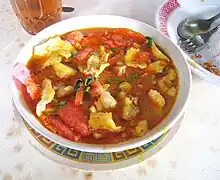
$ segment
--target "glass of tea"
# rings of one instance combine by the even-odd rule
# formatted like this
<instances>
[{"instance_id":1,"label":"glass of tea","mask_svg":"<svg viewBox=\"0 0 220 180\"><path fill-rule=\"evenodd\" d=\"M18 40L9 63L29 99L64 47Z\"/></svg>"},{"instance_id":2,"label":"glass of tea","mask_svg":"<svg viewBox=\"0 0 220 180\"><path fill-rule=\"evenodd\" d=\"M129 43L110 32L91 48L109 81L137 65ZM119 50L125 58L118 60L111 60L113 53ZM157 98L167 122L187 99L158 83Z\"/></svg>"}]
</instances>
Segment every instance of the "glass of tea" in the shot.
<instances>
[{"instance_id":1,"label":"glass of tea","mask_svg":"<svg viewBox=\"0 0 220 180\"><path fill-rule=\"evenodd\" d=\"M62 2L62 0L10 0L15 13L21 24L26 31L31 34L35 34L52 24L53 24L61 20Z\"/></svg>"}]
</instances>

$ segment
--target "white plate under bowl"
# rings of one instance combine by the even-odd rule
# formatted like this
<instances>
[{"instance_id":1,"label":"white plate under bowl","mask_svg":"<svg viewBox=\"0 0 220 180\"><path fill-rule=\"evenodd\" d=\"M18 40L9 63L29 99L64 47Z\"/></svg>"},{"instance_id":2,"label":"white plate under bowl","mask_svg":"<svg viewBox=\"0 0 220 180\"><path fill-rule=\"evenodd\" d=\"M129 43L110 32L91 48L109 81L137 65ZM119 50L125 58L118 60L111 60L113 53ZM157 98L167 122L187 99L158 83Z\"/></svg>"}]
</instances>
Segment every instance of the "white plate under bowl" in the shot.
<instances>
[{"instance_id":1,"label":"white plate under bowl","mask_svg":"<svg viewBox=\"0 0 220 180\"><path fill-rule=\"evenodd\" d=\"M214 15L218 13L219 11L219 7L215 6L207 6L197 9L199 8L194 7L194 12L189 12L185 9L180 6L177 0L170 0L161 5L161 6L158 10L155 16L155 23L158 30L168 37L169 37L176 45L178 41L177 28L178 24L187 17L192 15L197 17L203 18L205 19ZM199 64L199 63L203 63L209 61L213 62L213 64L217 64L215 59L213 55L208 51L208 48L206 48L196 54L191 54L189 55L183 52L188 61L191 66L192 71L203 79L209 82L218 86L220 86L220 76L218 76L208 71ZM213 27L214 27L218 24L220 24L220 20L214 22L212 26Z\"/></svg>"},{"instance_id":2,"label":"white plate under bowl","mask_svg":"<svg viewBox=\"0 0 220 180\"><path fill-rule=\"evenodd\" d=\"M14 64L15 66L18 62L26 64L32 55L32 49L34 45L36 45L51 36L62 34L73 30L91 27L107 27L120 28L118 27L128 28L132 29L143 34L151 36L159 46L163 48L168 55L174 60L174 63L177 68L179 77L179 91L176 102L173 107L171 111L161 123L156 127L144 136L139 138L134 139L123 143L110 145L94 145L70 141L51 132L44 127L40 123L26 106L23 100L20 92L17 88L14 81L12 83L13 99L16 106L18 110L22 116L34 130L38 132L49 139L59 144L69 148L83 151L103 153L104 152L113 152L122 151L126 149L131 149L142 145L155 139L163 134L175 124L180 118L183 114L187 103L190 92L191 86L191 75L189 67L183 55L178 47L168 38L161 33L156 29L142 22L132 19L118 16L106 15L91 15L89 16L75 17L58 23L51 26L42 31L32 38L23 48L20 52Z\"/></svg>"},{"instance_id":3,"label":"white plate under bowl","mask_svg":"<svg viewBox=\"0 0 220 180\"><path fill-rule=\"evenodd\" d=\"M106 153L100 153L84 152L62 146L48 139L42 135L38 133L25 122L26 130L30 132L30 138L29 140L31 145L40 153L45 157L57 163L68 166L75 169L81 169L89 171L110 171L125 168L131 166L136 165L148 159L156 154L165 148L172 140L176 134L185 116L185 112L178 122L169 130L155 140L143 145L143 146L118 152ZM14 118L18 121L22 122L23 120L16 107L14 107Z\"/></svg>"}]
</instances>

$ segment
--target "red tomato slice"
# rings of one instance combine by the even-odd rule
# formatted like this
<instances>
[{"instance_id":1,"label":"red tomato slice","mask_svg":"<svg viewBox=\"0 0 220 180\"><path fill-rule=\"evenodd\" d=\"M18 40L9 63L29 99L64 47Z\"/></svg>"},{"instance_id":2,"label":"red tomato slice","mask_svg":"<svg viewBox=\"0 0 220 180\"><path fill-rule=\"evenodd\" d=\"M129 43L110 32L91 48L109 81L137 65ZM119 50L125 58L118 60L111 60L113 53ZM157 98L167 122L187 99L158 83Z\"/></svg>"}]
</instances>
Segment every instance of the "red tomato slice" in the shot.
<instances>
[{"instance_id":1,"label":"red tomato slice","mask_svg":"<svg viewBox=\"0 0 220 180\"><path fill-rule=\"evenodd\" d=\"M145 37L141 34L137 32L133 31L129 29L123 28L118 28L114 30L113 33L113 34L122 35L120 36L125 36L139 42L140 43L144 43L145 41Z\"/></svg>"},{"instance_id":2,"label":"red tomato slice","mask_svg":"<svg viewBox=\"0 0 220 180\"><path fill-rule=\"evenodd\" d=\"M24 84L27 88L27 92L28 92L33 100L41 98L40 97L41 93L41 89L39 85L35 83L33 79L29 76L25 81Z\"/></svg>"},{"instance_id":3,"label":"red tomato slice","mask_svg":"<svg viewBox=\"0 0 220 180\"><path fill-rule=\"evenodd\" d=\"M89 34L89 36L85 38L83 42L82 41L83 46L90 47L96 47L102 44L103 44L104 40L103 35L102 33L93 33Z\"/></svg>"},{"instance_id":4,"label":"red tomato slice","mask_svg":"<svg viewBox=\"0 0 220 180\"><path fill-rule=\"evenodd\" d=\"M114 41L115 45L118 47L124 47L125 43L122 36L120 35L112 35L111 37Z\"/></svg>"},{"instance_id":5,"label":"red tomato slice","mask_svg":"<svg viewBox=\"0 0 220 180\"><path fill-rule=\"evenodd\" d=\"M81 65L86 63L87 59L87 58L89 55L93 50L92 48L86 48L80 51L79 52L76 56L76 60L77 64Z\"/></svg>"},{"instance_id":6,"label":"red tomato slice","mask_svg":"<svg viewBox=\"0 0 220 180\"><path fill-rule=\"evenodd\" d=\"M77 132L73 131L66 125L60 120L59 119L58 117L52 116L43 116L39 118L41 122L46 128L55 133L59 134L59 135L72 141L77 141L81 138L81 134Z\"/></svg>"},{"instance_id":7,"label":"red tomato slice","mask_svg":"<svg viewBox=\"0 0 220 180\"><path fill-rule=\"evenodd\" d=\"M150 57L150 53L148 52L143 52L141 51L137 53L135 57L135 60L138 62L150 63L151 62Z\"/></svg>"},{"instance_id":8,"label":"red tomato slice","mask_svg":"<svg viewBox=\"0 0 220 180\"><path fill-rule=\"evenodd\" d=\"M87 136L91 133L90 132L88 125L88 119L84 111L81 106L76 106L74 101L73 101L71 102L70 102L59 110L59 115L62 121L73 130L79 133L83 136Z\"/></svg>"},{"instance_id":9,"label":"red tomato slice","mask_svg":"<svg viewBox=\"0 0 220 180\"><path fill-rule=\"evenodd\" d=\"M102 85L101 86L100 82L96 81L93 81L91 84L91 92L90 93L92 97L99 97L104 91Z\"/></svg>"}]
</instances>

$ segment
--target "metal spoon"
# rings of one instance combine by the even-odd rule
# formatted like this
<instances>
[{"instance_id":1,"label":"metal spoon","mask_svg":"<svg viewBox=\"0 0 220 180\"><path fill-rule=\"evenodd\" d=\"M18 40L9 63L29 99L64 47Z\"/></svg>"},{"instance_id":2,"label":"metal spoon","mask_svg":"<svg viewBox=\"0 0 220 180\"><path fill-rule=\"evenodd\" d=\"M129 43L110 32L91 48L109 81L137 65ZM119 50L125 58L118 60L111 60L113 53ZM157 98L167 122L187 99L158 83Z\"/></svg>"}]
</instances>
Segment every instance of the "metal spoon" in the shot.
<instances>
[{"instance_id":1,"label":"metal spoon","mask_svg":"<svg viewBox=\"0 0 220 180\"><path fill-rule=\"evenodd\" d=\"M197 51L197 52L203 49L204 48L205 48L206 43L207 43L212 35L217 31L220 26L220 24L211 30L207 32L199 34L194 35L190 38L186 39L180 39L178 40L178 44L182 50L186 52L187 53L193 53Z\"/></svg>"},{"instance_id":2,"label":"metal spoon","mask_svg":"<svg viewBox=\"0 0 220 180\"><path fill-rule=\"evenodd\" d=\"M177 28L177 32L180 37L184 38L188 38L193 36L193 35L202 33L208 31L212 23L213 22L219 18L220 18L220 13L218 13L218 14L211 18L206 20L203 19L187 18L179 23L178 27Z\"/></svg>"}]
</instances>

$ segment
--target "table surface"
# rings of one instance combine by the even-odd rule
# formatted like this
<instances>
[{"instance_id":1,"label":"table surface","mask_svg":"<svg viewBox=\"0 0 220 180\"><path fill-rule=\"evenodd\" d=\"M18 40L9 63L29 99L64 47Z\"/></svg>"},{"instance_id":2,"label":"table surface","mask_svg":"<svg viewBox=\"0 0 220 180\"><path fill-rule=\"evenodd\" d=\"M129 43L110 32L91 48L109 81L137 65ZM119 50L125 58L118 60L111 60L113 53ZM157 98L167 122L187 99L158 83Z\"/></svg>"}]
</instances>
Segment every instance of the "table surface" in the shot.
<instances>
[{"instance_id":1,"label":"table surface","mask_svg":"<svg viewBox=\"0 0 220 180\"><path fill-rule=\"evenodd\" d=\"M49 160L37 152L31 145L28 134L13 117L12 98L10 85L11 79L11 64L24 44L30 37L21 27L12 11L8 1L0 0L0 82L1 86L0 91L0 100L1 104L0 113L1 117L0 134L0 141L2 144L0 150L0 179L6 180L17 179L52 180L61 179L70 180L74 179L85 180L101 179L110 180L114 179L127 180L139 179L166 180L220 180L220 142L218 138L220 135L220 124L219 117L220 97L219 88L213 86L193 75L193 82L192 91L187 110L186 116L177 134L170 144L157 154L141 164L126 169L109 172L92 172L89 177L88 172L80 170L74 170L68 167L64 167ZM147 1L145 0L138 0L134 1L130 0L113 0L109 1L93 0L88 1L84 0L67 0L63 2L68 5L74 5L76 11L71 14L64 14L65 19L72 16L91 14L115 14L133 18L143 21L154 26L154 16L157 9L162 3L162 0Z\"/></svg>"}]
</instances>

